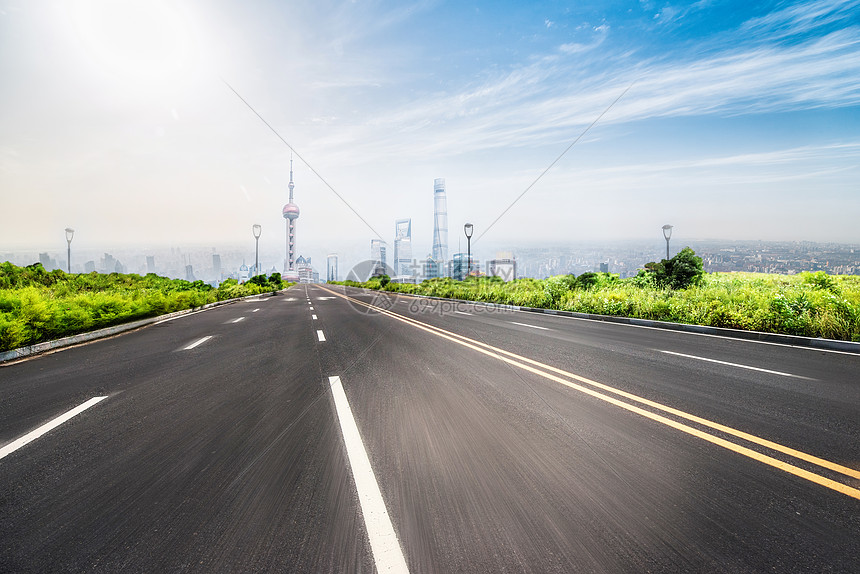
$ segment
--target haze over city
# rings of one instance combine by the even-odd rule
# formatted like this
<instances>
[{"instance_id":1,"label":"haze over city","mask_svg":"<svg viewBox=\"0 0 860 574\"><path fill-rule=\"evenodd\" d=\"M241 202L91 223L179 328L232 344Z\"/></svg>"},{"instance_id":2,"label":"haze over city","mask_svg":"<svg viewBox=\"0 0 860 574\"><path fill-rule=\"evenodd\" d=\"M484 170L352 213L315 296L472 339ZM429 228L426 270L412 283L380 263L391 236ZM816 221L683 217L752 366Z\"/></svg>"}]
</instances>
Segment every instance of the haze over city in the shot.
<instances>
[{"instance_id":1,"label":"haze over city","mask_svg":"<svg viewBox=\"0 0 860 574\"><path fill-rule=\"evenodd\" d=\"M252 245L251 224L262 224L261 250L282 252L291 152L227 86L228 82L389 243L396 218L412 218L413 256L421 258L431 250L434 178L446 178L452 252L465 221L473 222L479 240L505 249L527 244L652 238L659 249L661 224L672 222L679 238L860 242L860 3L855 1L654 3L474 2L128 2L0 0L0 181L4 219L0 232L2 249L64 249L63 228L73 226L78 249L108 250L119 246ZM327 252L367 251L375 234L297 157L295 171L299 253L321 262ZM488 227L573 141L623 94L598 122L494 227Z\"/></svg>"}]
</instances>

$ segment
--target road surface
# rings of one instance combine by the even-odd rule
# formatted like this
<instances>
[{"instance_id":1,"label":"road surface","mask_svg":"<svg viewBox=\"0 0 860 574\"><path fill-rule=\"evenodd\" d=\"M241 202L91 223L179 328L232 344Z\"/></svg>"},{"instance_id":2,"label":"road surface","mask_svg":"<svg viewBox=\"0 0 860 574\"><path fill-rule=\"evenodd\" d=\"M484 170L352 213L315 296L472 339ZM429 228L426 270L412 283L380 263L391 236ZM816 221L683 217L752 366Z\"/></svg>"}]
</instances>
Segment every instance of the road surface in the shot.
<instances>
[{"instance_id":1,"label":"road surface","mask_svg":"<svg viewBox=\"0 0 860 574\"><path fill-rule=\"evenodd\" d=\"M335 286L298 285L283 293L190 314L127 334L0 366L0 572L92 571L109 572L383 572L856 572L860 559L860 356L840 353L375 293Z\"/></svg>"}]
</instances>

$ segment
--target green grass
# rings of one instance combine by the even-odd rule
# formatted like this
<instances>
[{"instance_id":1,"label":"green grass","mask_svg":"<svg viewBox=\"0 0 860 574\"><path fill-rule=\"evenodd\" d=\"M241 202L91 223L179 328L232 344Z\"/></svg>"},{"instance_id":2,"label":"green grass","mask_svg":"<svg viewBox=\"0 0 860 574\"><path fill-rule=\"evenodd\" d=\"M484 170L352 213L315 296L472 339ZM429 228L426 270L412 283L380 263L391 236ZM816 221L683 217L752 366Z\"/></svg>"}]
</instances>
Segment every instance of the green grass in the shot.
<instances>
[{"instance_id":1,"label":"green grass","mask_svg":"<svg viewBox=\"0 0 860 574\"><path fill-rule=\"evenodd\" d=\"M268 292L288 286L277 277L271 282L254 278L259 282L240 285L234 280L225 281L216 289L200 281L191 282L164 278L151 274L144 276L132 274L68 274L60 270L48 272L39 264L26 267L18 267L7 262L0 264L0 352L45 341L181 310L193 308L217 301Z\"/></svg>"},{"instance_id":2,"label":"green grass","mask_svg":"<svg viewBox=\"0 0 860 574\"><path fill-rule=\"evenodd\" d=\"M522 279L505 283L495 278L471 278L462 282L449 279L427 280L418 285L389 283L383 288L389 291L596 314L628 317L785 334L853 341L860 341L860 276L831 276L821 272L807 273L792 276L748 273L706 273L700 285L677 290L656 287L646 274L628 280L609 274L584 274L578 278L568 275L552 277L544 280ZM359 285L373 289L382 289L378 279Z\"/></svg>"}]
</instances>

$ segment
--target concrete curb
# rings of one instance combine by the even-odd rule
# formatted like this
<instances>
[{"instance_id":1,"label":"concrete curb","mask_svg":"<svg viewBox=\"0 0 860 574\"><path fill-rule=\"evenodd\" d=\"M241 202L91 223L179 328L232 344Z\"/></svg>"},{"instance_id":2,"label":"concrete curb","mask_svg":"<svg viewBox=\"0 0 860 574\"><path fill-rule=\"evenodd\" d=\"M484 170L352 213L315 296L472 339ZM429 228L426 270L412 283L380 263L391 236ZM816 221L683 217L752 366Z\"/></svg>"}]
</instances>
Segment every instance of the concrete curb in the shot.
<instances>
[{"instance_id":1,"label":"concrete curb","mask_svg":"<svg viewBox=\"0 0 860 574\"><path fill-rule=\"evenodd\" d=\"M526 307L422 295L373 290L362 288L366 291L377 293L381 292L435 300L489 306L495 308L592 320L687 332L774 343L825 350L832 350L860 354L860 343L855 342L753 331L677 323L625 317L600 315L548 309Z\"/></svg>"},{"instance_id":2,"label":"concrete curb","mask_svg":"<svg viewBox=\"0 0 860 574\"><path fill-rule=\"evenodd\" d=\"M48 341L3 352L0 352L0 363L23 358L33 355L98 339L137 329L154 323L219 306L230 304L248 299L273 296L269 292L260 294L214 302L198 307L179 311L159 316L143 319L137 321L100 329L51 341ZM281 290L276 293L280 293L287 290Z\"/></svg>"}]
</instances>

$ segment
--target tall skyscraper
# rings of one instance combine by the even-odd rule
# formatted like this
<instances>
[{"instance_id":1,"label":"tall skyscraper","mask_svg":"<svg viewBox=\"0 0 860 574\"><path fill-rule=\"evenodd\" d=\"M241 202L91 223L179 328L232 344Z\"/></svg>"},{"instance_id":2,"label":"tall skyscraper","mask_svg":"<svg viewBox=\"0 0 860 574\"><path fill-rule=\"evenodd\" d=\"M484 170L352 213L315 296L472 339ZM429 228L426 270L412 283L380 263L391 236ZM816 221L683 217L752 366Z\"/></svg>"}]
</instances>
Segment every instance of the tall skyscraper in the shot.
<instances>
[{"instance_id":1,"label":"tall skyscraper","mask_svg":"<svg viewBox=\"0 0 860 574\"><path fill-rule=\"evenodd\" d=\"M379 276L387 273L386 242L379 239L371 239L371 259L373 262L373 276Z\"/></svg>"},{"instance_id":2,"label":"tall skyscraper","mask_svg":"<svg viewBox=\"0 0 860 574\"><path fill-rule=\"evenodd\" d=\"M337 254L329 254L327 257L327 270L326 281L338 281L338 258Z\"/></svg>"},{"instance_id":3,"label":"tall skyscraper","mask_svg":"<svg viewBox=\"0 0 860 574\"><path fill-rule=\"evenodd\" d=\"M212 254L213 272L214 280L220 282L221 278L221 259L219 254Z\"/></svg>"},{"instance_id":4,"label":"tall skyscraper","mask_svg":"<svg viewBox=\"0 0 860 574\"><path fill-rule=\"evenodd\" d=\"M437 262L446 262L448 258L448 232L447 209L447 202L445 190L445 182L444 178L438 178L434 180L434 226L432 250L432 258Z\"/></svg>"},{"instance_id":5,"label":"tall skyscraper","mask_svg":"<svg viewBox=\"0 0 860 574\"><path fill-rule=\"evenodd\" d=\"M284 280L296 282L299 280L298 272L295 265L295 224L300 212L298 206L294 203L293 198L294 185L293 178L293 161L291 157L290 170L289 193L289 202L283 207L283 216L287 221L286 248L287 256L284 267Z\"/></svg>"},{"instance_id":6,"label":"tall skyscraper","mask_svg":"<svg viewBox=\"0 0 860 574\"><path fill-rule=\"evenodd\" d=\"M412 274L411 224L411 219L403 219L395 221L394 260L394 268L397 276L407 276Z\"/></svg>"}]
</instances>

